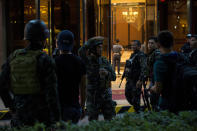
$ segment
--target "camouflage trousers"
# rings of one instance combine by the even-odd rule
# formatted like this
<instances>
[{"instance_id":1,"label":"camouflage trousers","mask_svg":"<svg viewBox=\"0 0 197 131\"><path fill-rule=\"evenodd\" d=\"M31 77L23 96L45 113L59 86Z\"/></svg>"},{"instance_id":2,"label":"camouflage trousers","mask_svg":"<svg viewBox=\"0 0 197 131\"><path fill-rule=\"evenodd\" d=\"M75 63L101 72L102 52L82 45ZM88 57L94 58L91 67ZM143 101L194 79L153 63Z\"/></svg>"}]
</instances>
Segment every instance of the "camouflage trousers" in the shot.
<instances>
[{"instance_id":1,"label":"camouflage trousers","mask_svg":"<svg viewBox=\"0 0 197 131\"><path fill-rule=\"evenodd\" d=\"M13 127L18 127L26 125L28 126L32 126L37 122L41 122L47 125L48 126L52 124L49 117L50 115L46 110L40 111L41 110L32 111L35 109L28 110L23 109L19 110L16 110L12 116L11 125Z\"/></svg>"},{"instance_id":2,"label":"camouflage trousers","mask_svg":"<svg viewBox=\"0 0 197 131\"><path fill-rule=\"evenodd\" d=\"M115 103L112 99L112 95L111 88L109 88L102 91L92 90L87 90L87 99L86 103L87 111L89 118L87 119L92 120L97 120L98 118L98 116L101 112L103 115L105 120L111 120L115 115L115 111L116 101Z\"/></svg>"},{"instance_id":3,"label":"camouflage trousers","mask_svg":"<svg viewBox=\"0 0 197 131\"><path fill-rule=\"evenodd\" d=\"M119 55L114 55L113 57L113 61L112 66L114 71L116 71L116 65L117 67L117 71L119 75L120 71L120 64L121 56Z\"/></svg>"},{"instance_id":4,"label":"camouflage trousers","mask_svg":"<svg viewBox=\"0 0 197 131\"><path fill-rule=\"evenodd\" d=\"M132 80L128 80L126 84L125 91L125 95L128 102L132 105L133 105L136 112L139 112L140 108L140 100L141 92L141 88L137 88L136 85L137 81Z\"/></svg>"},{"instance_id":5,"label":"camouflage trousers","mask_svg":"<svg viewBox=\"0 0 197 131\"><path fill-rule=\"evenodd\" d=\"M46 104L41 102L41 99L39 102L39 97L37 101L35 99L33 100L29 97L17 96L17 97L15 96L14 104L15 110L12 117L11 124L12 127L18 127L26 125L29 126L33 126L36 122L40 122L43 123L48 126L52 124L52 119L49 108L48 108Z\"/></svg>"}]
</instances>

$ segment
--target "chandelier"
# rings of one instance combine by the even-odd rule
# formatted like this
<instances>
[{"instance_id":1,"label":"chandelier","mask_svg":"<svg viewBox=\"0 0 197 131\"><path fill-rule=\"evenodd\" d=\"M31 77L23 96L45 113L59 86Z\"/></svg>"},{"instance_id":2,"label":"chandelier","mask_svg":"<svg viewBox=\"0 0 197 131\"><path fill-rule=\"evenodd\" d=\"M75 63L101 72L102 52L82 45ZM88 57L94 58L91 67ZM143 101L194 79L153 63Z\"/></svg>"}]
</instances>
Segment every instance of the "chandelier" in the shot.
<instances>
[{"instance_id":1,"label":"chandelier","mask_svg":"<svg viewBox=\"0 0 197 131\"><path fill-rule=\"evenodd\" d=\"M134 23L136 20L138 16L138 11L134 11L133 8L129 8L128 11L123 11L122 13L123 19L125 19L127 23Z\"/></svg>"}]
</instances>

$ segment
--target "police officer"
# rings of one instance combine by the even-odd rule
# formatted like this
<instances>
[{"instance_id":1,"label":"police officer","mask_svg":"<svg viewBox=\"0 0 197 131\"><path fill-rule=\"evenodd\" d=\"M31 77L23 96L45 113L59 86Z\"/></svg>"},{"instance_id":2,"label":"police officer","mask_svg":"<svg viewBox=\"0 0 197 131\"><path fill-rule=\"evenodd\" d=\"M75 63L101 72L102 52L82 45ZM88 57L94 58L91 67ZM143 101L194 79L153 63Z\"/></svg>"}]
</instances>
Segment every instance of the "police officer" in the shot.
<instances>
[{"instance_id":1,"label":"police officer","mask_svg":"<svg viewBox=\"0 0 197 131\"><path fill-rule=\"evenodd\" d=\"M126 76L127 83L126 81L125 94L126 98L129 103L134 106L135 111L138 112L140 111L140 101L141 89L143 82L145 82L146 81L147 71L146 57L144 53L140 51L141 44L140 41L136 40L133 40L132 43L132 47L134 52L131 56L129 61L131 62L130 65L130 67L126 67L124 73L128 74Z\"/></svg>"},{"instance_id":2,"label":"police officer","mask_svg":"<svg viewBox=\"0 0 197 131\"><path fill-rule=\"evenodd\" d=\"M149 87L150 88L152 87L154 83L153 70L153 66L155 62L159 57L160 56L160 52L157 48L157 37L155 37L153 36L149 38L148 43L148 51L149 51L147 55L147 61L148 73L148 77L150 82ZM153 92L151 92L150 99L152 107L152 108L154 111L158 111L158 106L159 94L157 94Z\"/></svg>"},{"instance_id":3,"label":"police officer","mask_svg":"<svg viewBox=\"0 0 197 131\"><path fill-rule=\"evenodd\" d=\"M116 67L117 65L117 71L119 76L120 74L120 65L121 57L123 49L123 48L119 43L119 39L117 39L115 44L114 44L112 49L113 57L113 66L112 64L114 72Z\"/></svg>"},{"instance_id":4,"label":"police officer","mask_svg":"<svg viewBox=\"0 0 197 131\"><path fill-rule=\"evenodd\" d=\"M15 114L11 122L12 126L33 125L36 121L45 123L45 124L49 125L60 119L59 118L59 111L57 97L57 80L55 72L55 62L46 54L42 50L44 46L46 38L50 35L44 22L40 20L31 20L26 24L24 32L24 39L28 41L29 44L26 48L17 50L9 56L6 63L2 67L2 71L0 75L0 90L7 89L13 93L13 107L15 111Z\"/></svg>"},{"instance_id":5,"label":"police officer","mask_svg":"<svg viewBox=\"0 0 197 131\"><path fill-rule=\"evenodd\" d=\"M87 73L87 80L86 95L87 99L86 104L89 120L98 120L98 116L101 112L104 116L104 120L111 120L114 115L115 117L115 105L116 105L114 101L112 101L112 92L110 87L111 85L111 81L115 81L116 77L115 73L110 64L106 58L101 56L102 54L102 46L104 38L100 36L95 37L91 38L86 42L84 48L86 48L87 54L86 58L84 60L86 65ZM80 54L84 54L86 53L82 53Z\"/></svg>"}]
</instances>

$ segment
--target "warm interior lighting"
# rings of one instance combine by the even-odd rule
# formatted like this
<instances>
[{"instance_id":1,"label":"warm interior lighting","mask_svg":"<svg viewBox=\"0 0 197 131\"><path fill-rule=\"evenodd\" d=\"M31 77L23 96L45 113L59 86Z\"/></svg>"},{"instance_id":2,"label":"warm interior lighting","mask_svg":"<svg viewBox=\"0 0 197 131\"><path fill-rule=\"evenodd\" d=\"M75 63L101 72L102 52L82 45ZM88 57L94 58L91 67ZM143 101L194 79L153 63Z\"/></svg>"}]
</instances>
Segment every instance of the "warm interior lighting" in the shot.
<instances>
[{"instance_id":1,"label":"warm interior lighting","mask_svg":"<svg viewBox=\"0 0 197 131\"><path fill-rule=\"evenodd\" d=\"M128 14L128 12L122 12L122 15L127 16Z\"/></svg>"},{"instance_id":2,"label":"warm interior lighting","mask_svg":"<svg viewBox=\"0 0 197 131\"><path fill-rule=\"evenodd\" d=\"M40 12L43 14L46 14L48 12L44 10Z\"/></svg>"},{"instance_id":3,"label":"warm interior lighting","mask_svg":"<svg viewBox=\"0 0 197 131\"><path fill-rule=\"evenodd\" d=\"M182 24L182 28L185 28L186 26L186 24Z\"/></svg>"},{"instance_id":4,"label":"warm interior lighting","mask_svg":"<svg viewBox=\"0 0 197 131\"><path fill-rule=\"evenodd\" d=\"M138 16L138 11L133 11L133 8L129 8L128 11L123 11L122 13L123 17L127 22L128 23L134 23Z\"/></svg>"},{"instance_id":5,"label":"warm interior lighting","mask_svg":"<svg viewBox=\"0 0 197 131\"><path fill-rule=\"evenodd\" d=\"M145 3L147 1L143 0L111 0L112 5L114 3Z\"/></svg>"}]
</instances>

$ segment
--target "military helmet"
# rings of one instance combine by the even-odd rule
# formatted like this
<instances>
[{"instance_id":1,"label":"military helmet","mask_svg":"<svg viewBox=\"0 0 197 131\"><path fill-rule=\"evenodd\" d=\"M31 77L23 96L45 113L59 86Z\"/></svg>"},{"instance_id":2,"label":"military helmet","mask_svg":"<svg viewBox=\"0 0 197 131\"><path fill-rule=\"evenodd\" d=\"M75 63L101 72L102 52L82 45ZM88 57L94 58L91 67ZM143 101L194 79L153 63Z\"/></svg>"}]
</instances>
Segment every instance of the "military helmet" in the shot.
<instances>
[{"instance_id":1,"label":"military helmet","mask_svg":"<svg viewBox=\"0 0 197 131\"><path fill-rule=\"evenodd\" d=\"M88 40L85 44L86 48L91 49L92 49L99 45L103 44L104 38L105 37L99 36L95 36L97 37L93 37Z\"/></svg>"},{"instance_id":2,"label":"military helmet","mask_svg":"<svg viewBox=\"0 0 197 131\"><path fill-rule=\"evenodd\" d=\"M46 40L47 37L49 37L49 32L46 25L42 20L36 19L35 20L31 20L26 24L24 32L24 38L25 40L34 41L41 41Z\"/></svg>"}]
</instances>

